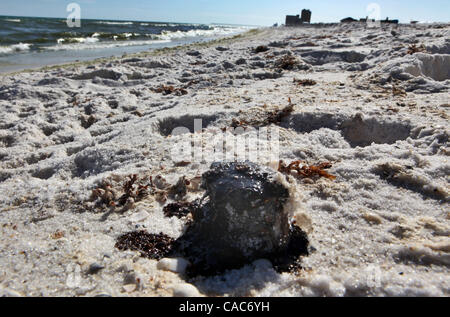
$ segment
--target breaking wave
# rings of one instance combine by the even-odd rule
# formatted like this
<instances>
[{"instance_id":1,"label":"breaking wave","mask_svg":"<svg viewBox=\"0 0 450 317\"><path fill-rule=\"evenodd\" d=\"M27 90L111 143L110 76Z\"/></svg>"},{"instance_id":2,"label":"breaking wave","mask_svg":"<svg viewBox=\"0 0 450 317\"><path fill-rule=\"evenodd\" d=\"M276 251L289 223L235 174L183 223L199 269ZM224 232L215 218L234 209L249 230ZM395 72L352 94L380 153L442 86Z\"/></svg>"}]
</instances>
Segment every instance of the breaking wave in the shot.
<instances>
[{"instance_id":1,"label":"breaking wave","mask_svg":"<svg viewBox=\"0 0 450 317\"><path fill-rule=\"evenodd\" d=\"M95 37L92 37L88 38L67 38L69 39L62 38L57 40L57 43L60 44L80 43L95 43L99 41L99 39Z\"/></svg>"},{"instance_id":2,"label":"breaking wave","mask_svg":"<svg viewBox=\"0 0 450 317\"><path fill-rule=\"evenodd\" d=\"M200 39L211 39L216 37L232 35L243 32L250 29L250 27L209 24L190 24L162 22L89 20L82 20L82 27L68 30L65 20L50 18L6 17L0 17L0 54L16 54L31 51L44 51L77 50L107 47L134 46L140 46L158 43L162 43Z\"/></svg>"},{"instance_id":3,"label":"breaking wave","mask_svg":"<svg viewBox=\"0 0 450 317\"><path fill-rule=\"evenodd\" d=\"M48 46L43 49L50 51L75 50L98 49L104 49L117 47L136 46L141 46L157 44L169 43L171 41L165 40L149 40L145 41L137 41L115 42L100 42L96 41L86 42L88 41L68 44L62 44L54 46Z\"/></svg>"},{"instance_id":4,"label":"breaking wave","mask_svg":"<svg viewBox=\"0 0 450 317\"><path fill-rule=\"evenodd\" d=\"M186 38L191 37L203 37L224 36L229 35L237 33L242 32L249 29L244 27L239 28L223 27L218 27L208 30L200 30L178 31L162 31L162 34L158 36L160 39L169 40Z\"/></svg>"},{"instance_id":5,"label":"breaking wave","mask_svg":"<svg viewBox=\"0 0 450 317\"><path fill-rule=\"evenodd\" d=\"M114 25L131 25L135 23L133 22L125 22L109 21L99 21L95 23L97 23L97 24Z\"/></svg>"},{"instance_id":6,"label":"breaking wave","mask_svg":"<svg viewBox=\"0 0 450 317\"><path fill-rule=\"evenodd\" d=\"M32 44L28 44L20 43L18 44L17 44L9 46L0 46L0 54L8 54L16 52L21 52L30 50Z\"/></svg>"}]
</instances>

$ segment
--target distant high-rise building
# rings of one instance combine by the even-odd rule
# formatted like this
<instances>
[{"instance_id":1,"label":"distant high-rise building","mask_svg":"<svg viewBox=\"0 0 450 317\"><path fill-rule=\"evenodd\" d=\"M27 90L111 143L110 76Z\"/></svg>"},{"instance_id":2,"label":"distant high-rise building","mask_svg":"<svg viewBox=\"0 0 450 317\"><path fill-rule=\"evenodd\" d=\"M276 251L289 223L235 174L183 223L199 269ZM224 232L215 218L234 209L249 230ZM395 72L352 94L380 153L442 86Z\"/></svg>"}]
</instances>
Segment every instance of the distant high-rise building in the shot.
<instances>
[{"instance_id":1,"label":"distant high-rise building","mask_svg":"<svg viewBox=\"0 0 450 317\"><path fill-rule=\"evenodd\" d=\"M301 18L301 22L304 23L310 23L311 21L311 16L312 14L310 10L304 9L302 11Z\"/></svg>"},{"instance_id":2,"label":"distant high-rise building","mask_svg":"<svg viewBox=\"0 0 450 317\"><path fill-rule=\"evenodd\" d=\"M311 21L311 16L312 14L310 10L304 9L303 8L300 18L300 15L294 15L296 16L291 15L287 15L286 18L286 26L300 25L301 24L306 23L310 23Z\"/></svg>"},{"instance_id":3,"label":"distant high-rise building","mask_svg":"<svg viewBox=\"0 0 450 317\"><path fill-rule=\"evenodd\" d=\"M291 15L287 15L286 18L286 26L291 26L301 24L300 16L298 15L295 16Z\"/></svg>"}]
</instances>

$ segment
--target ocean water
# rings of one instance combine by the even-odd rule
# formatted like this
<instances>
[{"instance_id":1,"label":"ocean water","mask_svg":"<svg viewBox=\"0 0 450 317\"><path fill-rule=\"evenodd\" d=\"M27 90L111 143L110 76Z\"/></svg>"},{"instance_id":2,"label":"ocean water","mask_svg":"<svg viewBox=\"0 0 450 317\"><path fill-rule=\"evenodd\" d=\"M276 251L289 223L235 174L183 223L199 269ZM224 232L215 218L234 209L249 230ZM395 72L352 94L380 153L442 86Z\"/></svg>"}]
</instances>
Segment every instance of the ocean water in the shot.
<instances>
[{"instance_id":1,"label":"ocean water","mask_svg":"<svg viewBox=\"0 0 450 317\"><path fill-rule=\"evenodd\" d=\"M167 47L199 41L203 41L236 34L250 30L249 26L191 24L133 21L93 20L81 20L81 27L70 28L64 18L44 18L0 16L0 72L6 72L55 64L106 57L138 52L156 48Z\"/></svg>"}]
</instances>

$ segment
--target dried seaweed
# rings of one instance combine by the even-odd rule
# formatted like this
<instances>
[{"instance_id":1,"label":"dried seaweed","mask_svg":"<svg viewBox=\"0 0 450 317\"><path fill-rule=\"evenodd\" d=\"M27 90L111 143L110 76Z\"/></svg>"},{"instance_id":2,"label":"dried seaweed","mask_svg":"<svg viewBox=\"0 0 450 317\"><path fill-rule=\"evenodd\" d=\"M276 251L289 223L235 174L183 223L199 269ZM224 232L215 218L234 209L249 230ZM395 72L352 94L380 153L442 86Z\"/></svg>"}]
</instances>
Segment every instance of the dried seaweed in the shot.
<instances>
[{"instance_id":1,"label":"dried seaweed","mask_svg":"<svg viewBox=\"0 0 450 317\"><path fill-rule=\"evenodd\" d=\"M169 198L178 201L182 201L186 196L188 191L198 191L198 176L188 180L185 176L181 177L175 185L169 184L161 175L153 176L144 176L140 177L137 174L129 175L121 185L116 184L121 181L117 175L114 183L111 179L103 180L99 187L94 189L88 202L82 203L83 210L99 211L120 212L125 212L135 207L135 204L145 199L149 196L153 196L154 199L161 204L165 204Z\"/></svg>"},{"instance_id":2,"label":"dried seaweed","mask_svg":"<svg viewBox=\"0 0 450 317\"><path fill-rule=\"evenodd\" d=\"M313 80L309 79L296 79L294 78L293 82L298 85L301 86L313 86L317 84L317 82Z\"/></svg>"},{"instance_id":3,"label":"dried seaweed","mask_svg":"<svg viewBox=\"0 0 450 317\"><path fill-rule=\"evenodd\" d=\"M55 240L57 240L63 238L65 235L65 233L61 231L57 231L51 235L51 238Z\"/></svg>"},{"instance_id":4,"label":"dried seaweed","mask_svg":"<svg viewBox=\"0 0 450 317\"><path fill-rule=\"evenodd\" d=\"M135 231L123 235L118 238L115 247L122 251L128 250L135 251L139 251L142 257L158 260L163 258L169 254L172 249L172 245L175 240L162 233L158 235L148 233L144 231Z\"/></svg>"},{"instance_id":5,"label":"dried seaweed","mask_svg":"<svg viewBox=\"0 0 450 317\"><path fill-rule=\"evenodd\" d=\"M297 44L296 47L315 47L319 46L319 45L313 42L309 41L299 44Z\"/></svg>"},{"instance_id":6,"label":"dried seaweed","mask_svg":"<svg viewBox=\"0 0 450 317\"><path fill-rule=\"evenodd\" d=\"M332 167L332 164L328 162L317 165L309 165L302 161L297 160L287 165L282 161L279 162L279 166L278 171L284 174L292 175L298 178L304 178L323 177L331 180L335 180L337 176L333 176L324 170Z\"/></svg>"},{"instance_id":7,"label":"dried seaweed","mask_svg":"<svg viewBox=\"0 0 450 317\"><path fill-rule=\"evenodd\" d=\"M294 105L290 102L290 98L289 100L289 105L280 110L269 112L266 121L267 124L279 124L286 117L292 114L292 113L294 109Z\"/></svg>"},{"instance_id":8,"label":"dried seaweed","mask_svg":"<svg viewBox=\"0 0 450 317\"><path fill-rule=\"evenodd\" d=\"M129 180L127 180L123 186L123 189L124 193L119 199L119 203L122 207L123 206L130 200L130 198L137 202L149 195L149 194L148 190L150 185L135 184L138 180L138 176L135 174L130 176L129 175Z\"/></svg>"},{"instance_id":9,"label":"dried seaweed","mask_svg":"<svg viewBox=\"0 0 450 317\"><path fill-rule=\"evenodd\" d=\"M403 97L407 95L406 91L400 88L398 88L395 86L393 86L392 89L393 96L403 96Z\"/></svg>"},{"instance_id":10,"label":"dried seaweed","mask_svg":"<svg viewBox=\"0 0 450 317\"><path fill-rule=\"evenodd\" d=\"M145 179L139 180L138 175L134 174L127 177L127 179L122 186L120 196L117 190L114 189L111 183L107 181L103 181L100 187L93 189L90 200L97 202L97 207L106 206L114 208L117 207L125 207L124 211L132 208L136 202L139 202L149 195L153 193L154 190L151 177L149 183Z\"/></svg>"},{"instance_id":11,"label":"dried seaweed","mask_svg":"<svg viewBox=\"0 0 450 317\"><path fill-rule=\"evenodd\" d=\"M183 88L175 88L174 86L170 86L162 85L157 88L154 88L153 91L157 93L161 93L164 95L174 94L178 96L184 95L188 94L187 90Z\"/></svg>"},{"instance_id":12,"label":"dried seaweed","mask_svg":"<svg viewBox=\"0 0 450 317\"><path fill-rule=\"evenodd\" d=\"M412 55L419 52L423 52L426 53L427 51L426 47L422 44L420 46L416 46L416 44L412 44L411 46L410 44L406 53L408 55Z\"/></svg>"},{"instance_id":13,"label":"dried seaweed","mask_svg":"<svg viewBox=\"0 0 450 317\"><path fill-rule=\"evenodd\" d=\"M291 55L286 55L275 61L275 66L276 68L280 68L284 70L290 70L294 69L295 66L299 64L298 59Z\"/></svg>"}]
</instances>

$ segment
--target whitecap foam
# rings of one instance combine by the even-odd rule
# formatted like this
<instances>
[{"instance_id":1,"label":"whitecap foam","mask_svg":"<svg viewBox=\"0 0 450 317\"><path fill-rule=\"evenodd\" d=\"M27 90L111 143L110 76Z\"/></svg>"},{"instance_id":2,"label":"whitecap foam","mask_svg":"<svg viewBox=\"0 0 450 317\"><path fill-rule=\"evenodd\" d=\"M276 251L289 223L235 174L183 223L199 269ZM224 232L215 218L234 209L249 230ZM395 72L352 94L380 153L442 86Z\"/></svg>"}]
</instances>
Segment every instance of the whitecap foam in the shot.
<instances>
[{"instance_id":1,"label":"whitecap foam","mask_svg":"<svg viewBox=\"0 0 450 317\"><path fill-rule=\"evenodd\" d=\"M197 37L205 37L224 36L228 35L237 34L249 30L249 27L215 27L212 29L206 30L196 29L198 30L180 31L162 31L162 34L156 37L164 40L170 40L186 38Z\"/></svg>"},{"instance_id":2,"label":"whitecap foam","mask_svg":"<svg viewBox=\"0 0 450 317\"><path fill-rule=\"evenodd\" d=\"M45 50L51 51L74 50L97 49L104 49L117 47L136 46L141 46L157 44L168 43L171 41L169 40L149 40L147 41L133 41L111 42L91 42L75 43L60 45L44 47Z\"/></svg>"},{"instance_id":3,"label":"whitecap foam","mask_svg":"<svg viewBox=\"0 0 450 317\"><path fill-rule=\"evenodd\" d=\"M12 22L19 23L22 21L19 19L6 19L3 21Z\"/></svg>"},{"instance_id":4,"label":"whitecap foam","mask_svg":"<svg viewBox=\"0 0 450 317\"><path fill-rule=\"evenodd\" d=\"M160 27L174 27L178 26L177 24L169 23L160 23L156 24L153 24L153 26Z\"/></svg>"},{"instance_id":5,"label":"whitecap foam","mask_svg":"<svg viewBox=\"0 0 450 317\"><path fill-rule=\"evenodd\" d=\"M9 46L0 46L0 54L8 54L16 52L29 51L32 45L33 44L22 43L18 43L20 44L17 44Z\"/></svg>"},{"instance_id":6,"label":"whitecap foam","mask_svg":"<svg viewBox=\"0 0 450 317\"><path fill-rule=\"evenodd\" d=\"M140 36L140 34L136 33L123 33L119 35L114 35L113 38L114 41L118 40L120 38L121 40L126 39L128 39L134 36L135 37Z\"/></svg>"},{"instance_id":7,"label":"whitecap foam","mask_svg":"<svg viewBox=\"0 0 450 317\"><path fill-rule=\"evenodd\" d=\"M96 37L90 37L88 38L61 38L57 40L57 43L61 45L67 42L71 44L74 42L81 43L94 43L99 42L99 39Z\"/></svg>"},{"instance_id":8,"label":"whitecap foam","mask_svg":"<svg viewBox=\"0 0 450 317\"><path fill-rule=\"evenodd\" d=\"M105 21L99 21L95 23L99 24L114 25L131 25L134 23L132 22L121 22Z\"/></svg>"}]
</instances>

